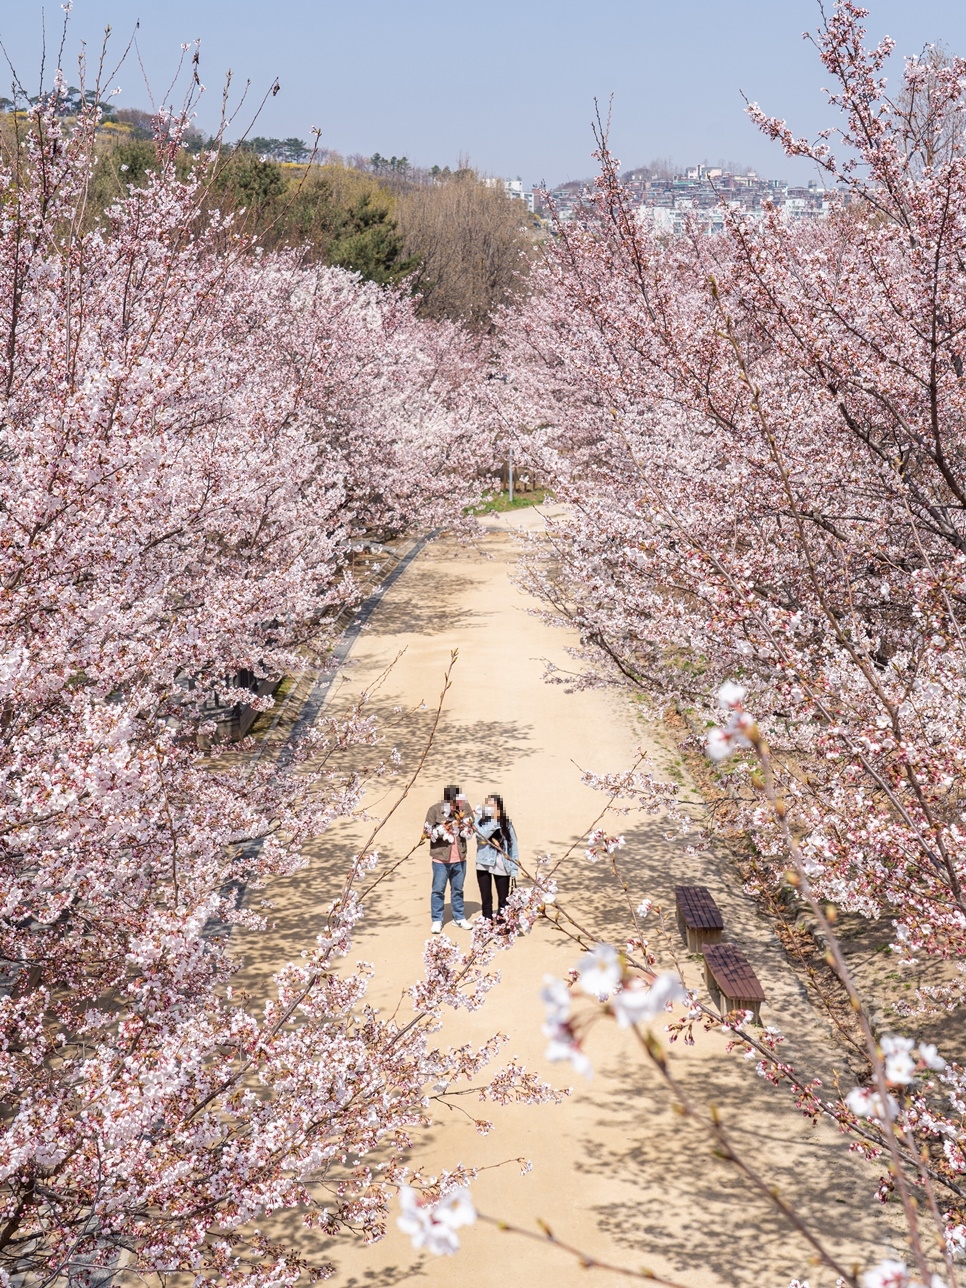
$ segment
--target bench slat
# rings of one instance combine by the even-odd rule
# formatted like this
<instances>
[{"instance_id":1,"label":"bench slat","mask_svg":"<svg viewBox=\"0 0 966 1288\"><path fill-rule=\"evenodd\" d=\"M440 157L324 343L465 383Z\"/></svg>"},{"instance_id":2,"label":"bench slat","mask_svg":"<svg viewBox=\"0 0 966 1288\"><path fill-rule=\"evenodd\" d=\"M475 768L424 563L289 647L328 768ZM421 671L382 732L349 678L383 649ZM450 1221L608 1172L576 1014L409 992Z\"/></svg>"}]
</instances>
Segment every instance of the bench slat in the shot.
<instances>
[{"instance_id":1,"label":"bench slat","mask_svg":"<svg viewBox=\"0 0 966 1288\"><path fill-rule=\"evenodd\" d=\"M679 914L689 928L699 930L723 930L723 919L721 913L709 890L703 886L677 886L675 890L675 898Z\"/></svg>"},{"instance_id":2,"label":"bench slat","mask_svg":"<svg viewBox=\"0 0 966 1288\"><path fill-rule=\"evenodd\" d=\"M766 1000L764 991L758 978L743 952L735 945L730 943L707 946L704 951L705 960L722 994L728 998L752 1002L761 1002Z\"/></svg>"}]
</instances>

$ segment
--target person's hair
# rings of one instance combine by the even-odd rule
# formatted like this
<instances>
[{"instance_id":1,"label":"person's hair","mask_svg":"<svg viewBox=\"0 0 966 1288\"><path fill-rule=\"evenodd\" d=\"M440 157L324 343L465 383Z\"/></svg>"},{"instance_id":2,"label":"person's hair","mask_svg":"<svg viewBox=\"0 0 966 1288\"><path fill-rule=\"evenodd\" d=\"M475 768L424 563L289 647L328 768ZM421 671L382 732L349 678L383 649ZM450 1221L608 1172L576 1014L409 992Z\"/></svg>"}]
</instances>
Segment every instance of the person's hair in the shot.
<instances>
[{"instance_id":1,"label":"person's hair","mask_svg":"<svg viewBox=\"0 0 966 1288\"><path fill-rule=\"evenodd\" d=\"M443 800L451 802L456 800L460 794L460 789L458 785L449 785L444 787L443 794Z\"/></svg>"},{"instance_id":2,"label":"person's hair","mask_svg":"<svg viewBox=\"0 0 966 1288\"><path fill-rule=\"evenodd\" d=\"M501 836L500 847L508 855L511 847L511 821L507 814L502 796L495 792L490 792L485 799L495 801L499 809L500 814L499 825L499 831ZM494 833L492 839L498 834Z\"/></svg>"}]
</instances>

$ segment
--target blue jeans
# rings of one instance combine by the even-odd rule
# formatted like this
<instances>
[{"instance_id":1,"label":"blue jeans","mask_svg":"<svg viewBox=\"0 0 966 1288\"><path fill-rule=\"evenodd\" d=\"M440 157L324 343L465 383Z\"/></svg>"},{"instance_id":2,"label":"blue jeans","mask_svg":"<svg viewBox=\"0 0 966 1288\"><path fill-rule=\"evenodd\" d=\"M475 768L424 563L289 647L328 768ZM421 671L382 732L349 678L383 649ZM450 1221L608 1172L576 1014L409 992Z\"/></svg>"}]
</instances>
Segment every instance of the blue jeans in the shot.
<instances>
[{"instance_id":1,"label":"blue jeans","mask_svg":"<svg viewBox=\"0 0 966 1288\"><path fill-rule=\"evenodd\" d=\"M449 864L433 861L432 870L431 919L435 922L443 922L445 893L447 881L451 883L451 899L453 920L457 922L462 921L465 916L463 890L466 868L466 860L455 864Z\"/></svg>"}]
</instances>

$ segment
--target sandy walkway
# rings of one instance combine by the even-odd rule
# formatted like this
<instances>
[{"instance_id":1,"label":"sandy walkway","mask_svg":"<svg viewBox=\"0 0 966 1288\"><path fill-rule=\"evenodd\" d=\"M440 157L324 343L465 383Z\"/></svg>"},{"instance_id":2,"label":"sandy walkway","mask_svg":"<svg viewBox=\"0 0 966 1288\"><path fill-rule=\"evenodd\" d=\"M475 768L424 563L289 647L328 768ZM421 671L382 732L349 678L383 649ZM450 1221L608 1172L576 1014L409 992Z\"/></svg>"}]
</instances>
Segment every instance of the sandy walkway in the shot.
<instances>
[{"instance_id":1,"label":"sandy walkway","mask_svg":"<svg viewBox=\"0 0 966 1288\"><path fill-rule=\"evenodd\" d=\"M508 1050L558 1085L574 1084L574 1095L561 1106L483 1111L497 1126L483 1139L461 1113L448 1112L427 1136L418 1158L431 1166L492 1165L523 1155L534 1163L526 1177L514 1163L483 1172L472 1189L479 1209L533 1229L538 1216L585 1250L624 1266L644 1267L691 1285L786 1285L793 1275L809 1276L813 1286L835 1282L828 1272L809 1268L810 1252L802 1239L724 1163L713 1158L703 1133L679 1117L655 1074L643 1065L630 1036L609 1023L598 1024L587 1041L595 1079L578 1084L568 1067L545 1063L539 990L544 973L564 974L574 962L574 950L543 924L497 962L504 979L479 1014L454 1018L445 1036L481 1038L497 1030L510 1035ZM603 798L580 784L577 766L611 772L628 767L643 741L668 765L671 745L651 742L624 697L599 690L572 695L540 681L543 657L565 664L566 637L534 619L509 580L515 553L505 525L540 522L532 510L494 521L480 553L444 540L428 548L395 584L351 655L342 686L335 685L329 706L335 711L405 648L375 705L390 720L394 706L434 706L451 649L460 649L452 691L422 785L393 818L379 845L390 857L405 853L417 837L425 810L451 778L461 783L475 803L490 789L503 790L526 856L565 850L598 813ZM828 1244L846 1262L888 1255L890 1214L871 1202L876 1173L847 1153L837 1132L807 1124L741 1060L726 1055L720 1033L674 1053L674 1070L699 1102L717 1104L736 1143L805 1218L818 1218ZM797 1035L787 1046L791 1059L827 1076L830 1056L823 1031L772 935L720 859L688 854L657 825L623 821L634 901L647 897L672 906L671 888L682 879L705 879L719 900L730 932L751 956L770 998L762 1017ZM414 1276L423 1283L491 1288L619 1282L610 1272L586 1272L562 1252L478 1225L465 1231L461 1255L442 1260L417 1254L394 1227L383 1243L367 1248L340 1242L324 1250L339 1265L339 1285L389 1285ZM375 963L374 1001L394 1004L401 987L417 977L428 926L429 860L424 848L371 898L355 955ZM331 894L357 832L341 826L319 839L308 871L271 887L278 929L269 936L245 936L249 983L300 951L314 933L315 911ZM615 881L602 866L590 867L578 849L561 874L563 897L579 907L600 938L618 942L627 929ZM420 751L430 712L390 736L408 768ZM479 910L473 872L466 877L469 916ZM688 980L697 983L700 969L688 961ZM378 815L379 796L366 805Z\"/></svg>"}]
</instances>

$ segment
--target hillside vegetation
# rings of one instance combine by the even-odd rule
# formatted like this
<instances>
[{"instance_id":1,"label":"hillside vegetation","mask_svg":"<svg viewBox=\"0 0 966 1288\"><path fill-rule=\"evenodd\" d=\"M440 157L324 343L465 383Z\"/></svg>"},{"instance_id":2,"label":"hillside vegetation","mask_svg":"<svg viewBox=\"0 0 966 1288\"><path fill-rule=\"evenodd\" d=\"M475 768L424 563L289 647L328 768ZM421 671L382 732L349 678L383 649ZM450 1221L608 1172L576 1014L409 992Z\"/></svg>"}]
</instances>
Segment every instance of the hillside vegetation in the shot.
<instances>
[{"instance_id":1,"label":"hillside vegetation","mask_svg":"<svg viewBox=\"0 0 966 1288\"><path fill-rule=\"evenodd\" d=\"M508 199L500 183L491 181L467 165L417 170L405 158L353 157L349 163L334 153L315 153L302 140L255 138L227 146L190 128L179 141L174 167L183 179L191 173L201 151L218 150L218 164L206 173L207 190L200 205L206 218L214 210L233 212L235 229L240 225L264 250L295 249L305 264L320 263L344 268L381 285L408 284L423 315L460 321L476 330L486 327L494 310L523 292L541 226L519 201ZM133 186L142 188L159 163L159 146L151 115L136 108L111 112L98 129L97 156L83 217L88 224L103 220L107 210ZM9 111L0 118L0 128L11 143L23 128L23 117Z\"/></svg>"}]
</instances>

